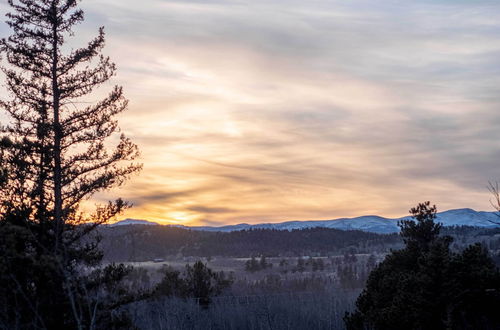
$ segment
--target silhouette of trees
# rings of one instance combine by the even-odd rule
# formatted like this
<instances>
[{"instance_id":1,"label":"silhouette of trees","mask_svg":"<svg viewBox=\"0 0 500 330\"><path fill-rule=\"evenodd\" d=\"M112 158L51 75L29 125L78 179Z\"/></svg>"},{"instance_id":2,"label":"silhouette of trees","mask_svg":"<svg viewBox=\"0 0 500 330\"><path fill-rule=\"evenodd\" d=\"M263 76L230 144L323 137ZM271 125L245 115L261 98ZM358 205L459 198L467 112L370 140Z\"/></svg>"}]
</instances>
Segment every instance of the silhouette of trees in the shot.
<instances>
[{"instance_id":1,"label":"silhouette of trees","mask_svg":"<svg viewBox=\"0 0 500 330\"><path fill-rule=\"evenodd\" d=\"M494 329L500 327L500 318L496 309L500 302L500 274L485 249L479 244L471 245L459 254L450 251L451 236L439 236L441 225L434 223L436 208L426 201L410 211L415 221L405 220L400 223L401 233L406 245L404 249L393 252L370 273L365 289L356 301L356 310L345 317L347 329Z\"/></svg>"},{"instance_id":2,"label":"silhouette of trees","mask_svg":"<svg viewBox=\"0 0 500 330\"><path fill-rule=\"evenodd\" d=\"M301 257L300 256L297 260L297 265L296 263L295 271L302 272L304 272L306 268L305 266L305 262L303 258Z\"/></svg>"},{"instance_id":3,"label":"silhouette of trees","mask_svg":"<svg viewBox=\"0 0 500 330\"><path fill-rule=\"evenodd\" d=\"M253 256L248 260L246 261L245 266L245 270L249 272L254 272L264 270L273 266L272 263L267 262L267 259L263 254L258 262L254 256Z\"/></svg>"},{"instance_id":4,"label":"silhouette of trees","mask_svg":"<svg viewBox=\"0 0 500 330\"><path fill-rule=\"evenodd\" d=\"M108 95L98 102L89 103L87 97L115 74L115 66L110 59L100 54L105 42L103 27L99 29L99 34L84 47L68 51L67 41L73 34L72 28L84 19L83 11L79 9L77 0L8 0L12 12L7 14L7 23L14 32L11 36L0 41L0 50L7 64L2 70L9 98L0 100L0 108L10 116L8 124L0 128L0 276L0 327L15 329L45 328L54 329L111 327L110 322L116 321L124 326L120 316L110 312L124 296L118 282L130 270L112 265L102 269L95 269L102 258L94 230L97 226L108 221L130 205L120 199L98 207L92 214L86 215L79 211L79 205L95 193L121 184L142 166L131 162L138 156L138 148L124 135L119 136L117 144L112 150L104 146L118 131L117 121L113 118L128 106L121 87L114 87Z\"/></svg>"},{"instance_id":5,"label":"silhouette of trees","mask_svg":"<svg viewBox=\"0 0 500 330\"><path fill-rule=\"evenodd\" d=\"M250 259L245 262L245 270L249 272L253 272L257 271L261 269L260 266L259 262L256 260L255 256L252 256Z\"/></svg>"},{"instance_id":6,"label":"silhouette of trees","mask_svg":"<svg viewBox=\"0 0 500 330\"><path fill-rule=\"evenodd\" d=\"M182 273L168 266L164 266L160 271L162 275L162 279L156 286L153 291L153 296L158 297L165 296L169 297L192 298L198 298L201 305L206 305L210 302L210 298L220 294L225 289L231 286L233 280L231 276L226 276L225 272L215 272L200 261L196 261L192 266L188 264L185 269L181 277Z\"/></svg>"}]
</instances>

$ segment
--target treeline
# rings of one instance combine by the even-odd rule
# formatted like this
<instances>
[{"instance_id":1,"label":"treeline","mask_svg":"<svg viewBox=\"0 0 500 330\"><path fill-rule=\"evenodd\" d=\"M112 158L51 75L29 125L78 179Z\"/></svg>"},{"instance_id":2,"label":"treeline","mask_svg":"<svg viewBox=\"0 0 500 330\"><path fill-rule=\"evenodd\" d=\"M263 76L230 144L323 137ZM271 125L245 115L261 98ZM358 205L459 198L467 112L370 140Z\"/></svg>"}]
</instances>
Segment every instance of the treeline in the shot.
<instances>
[{"instance_id":1,"label":"treeline","mask_svg":"<svg viewBox=\"0 0 500 330\"><path fill-rule=\"evenodd\" d=\"M130 225L115 227L103 227L99 229L102 238L101 247L104 251L105 260L117 262L134 261L145 261L172 256L183 257L187 256L202 257L222 256L227 257L250 257L254 256L283 257L314 256L326 256L334 254L355 253L386 253L393 249L399 249L404 245L399 234L378 234L359 231L347 231L325 228L316 228L288 231L284 231L268 229L259 229L230 232L207 232L167 226L154 226ZM484 229L472 227L444 227L442 234L454 237L453 249L459 250L474 242L480 242L496 255L500 247L500 237L496 236L498 229Z\"/></svg>"},{"instance_id":2,"label":"treeline","mask_svg":"<svg viewBox=\"0 0 500 330\"><path fill-rule=\"evenodd\" d=\"M109 261L145 261L168 256L184 256L207 257L217 256L234 257L246 257L266 255L270 257L289 256L325 256L331 254L342 254L347 251L353 251L357 253L387 252L390 248L399 248L402 243L397 234L384 235L357 231L345 231L334 229L320 228L286 231L263 229L247 230L227 233L223 232L212 232L196 231L173 227L132 225L133 226L108 227L99 229L102 236L101 246L104 251L105 259Z\"/></svg>"}]
</instances>

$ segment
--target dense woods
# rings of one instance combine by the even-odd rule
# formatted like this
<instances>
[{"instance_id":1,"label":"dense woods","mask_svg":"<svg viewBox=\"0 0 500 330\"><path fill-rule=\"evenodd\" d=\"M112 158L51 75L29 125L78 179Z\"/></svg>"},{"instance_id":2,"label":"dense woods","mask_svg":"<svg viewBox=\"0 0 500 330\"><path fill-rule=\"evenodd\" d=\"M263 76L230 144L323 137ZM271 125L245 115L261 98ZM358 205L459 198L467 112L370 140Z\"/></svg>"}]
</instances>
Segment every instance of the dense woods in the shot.
<instances>
[{"instance_id":1,"label":"dense woods","mask_svg":"<svg viewBox=\"0 0 500 330\"><path fill-rule=\"evenodd\" d=\"M238 257L259 257L263 255L271 257L286 256L317 256L340 255L347 253L388 253L392 249L398 249L403 247L403 239L397 234L378 234L359 231L345 231L334 229L321 228L287 231L265 229L240 231L227 233L198 231L166 226L128 225L130 226L102 227L98 230L102 236L101 246L104 252L104 260L117 262L140 261L152 260L156 258L192 256L197 257L211 257L215 256ZM441 234L451 236L455 238L451 245L454 250L460 250L473 243L480 242L490 249L495 256L500 250L499 229L485 229L470 227L444 227Z\"/></svg>"},{"instance_id":2,"label":"dense woods","mask_svg":"<svg viewBox=\"0 0 500 330\"><path fill-rule=\"evenodd\" d=\"M286 231L263 229L232 232L228 233L196 231L164 226L151 226L134 225L117 227L99 228L102 236L102 247L105 253L105 259L109 261L145 261L168 256L195 256L199 257L222 256L234 257L269 256L298 256L305 255L326 256L330 254L341 254L345 251L354 251L358 253L380 252L401 246L401 241L397 234L383 235L358 231L345 231L333 229L317 228L300 230Z\"/></svg>"}]
</instances>

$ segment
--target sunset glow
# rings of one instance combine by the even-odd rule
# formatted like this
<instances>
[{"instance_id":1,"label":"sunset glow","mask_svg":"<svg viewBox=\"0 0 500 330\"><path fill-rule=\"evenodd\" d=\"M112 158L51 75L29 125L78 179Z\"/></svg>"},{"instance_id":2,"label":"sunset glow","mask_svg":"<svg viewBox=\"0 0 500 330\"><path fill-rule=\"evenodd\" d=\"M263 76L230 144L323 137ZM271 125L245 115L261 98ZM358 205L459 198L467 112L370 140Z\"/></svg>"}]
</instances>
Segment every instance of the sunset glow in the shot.
<instances>
[{"instance_id":1,"label":"sunset glow","mask_svg":"<svg viewBox=\"0 0 500 330\"><path fill-rule=\"evenodd\" d=\"M431 200L441 210L466 207L491 211L487 184L500 178L500 129L500 5L494 1L389 1L385 2L361 1L240 1L91 0L81 2L87 19L79 28L75 44L82 43L95 34L97 25L105 25L107 33L106 52L118 66L118 75L112 82L123 86L130 103L129 108L119 119L122 131L140 146L144 170L121 188L96 195L90 204L98 203L121 196L135 205L121 217L152 220L167 224L212 225L320 219L376 214L384 216L403 216L417 202ZM0 31L5 36L10 32L3 22ZM3 2L0 8L2 16L8 9Z\"/></svg>"}]
</instances>

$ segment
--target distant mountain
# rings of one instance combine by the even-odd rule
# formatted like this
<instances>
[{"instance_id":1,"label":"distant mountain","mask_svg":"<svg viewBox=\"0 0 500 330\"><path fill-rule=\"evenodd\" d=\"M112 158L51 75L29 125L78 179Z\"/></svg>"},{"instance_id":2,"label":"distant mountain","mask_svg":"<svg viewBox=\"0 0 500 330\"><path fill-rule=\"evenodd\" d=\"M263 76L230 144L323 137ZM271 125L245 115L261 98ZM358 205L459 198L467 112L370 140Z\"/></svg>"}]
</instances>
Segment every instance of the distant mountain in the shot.
<instances>
[{"instance_id":1,"label":"distant mountain","mask_svg":"<svg viewBox=\"0 0 500 330\"><path fill-rule=\"evenodd\" d=\"M344 218L332 220L316 221L292 221L280 223L269 223L252 225L246 224L242 224L217 227L186 227L194 230L213 231L227 232L250 229L265 229L288 230L312 228L318 227L325 228L330 228L344 230L359 230L378 233L392 233L398 231L397 220L383 218L376 216L361 216L363 217L351 218Z\"/></svg>"},{"instance_id":2,"label":"distant mountain","mask_svg":"<svg viewBox=\"0 0 500 330\"><path fill-rule=\"evenodd\" d=\"M111 227L123 226L130 225L159 225L158 223L145 220L135 219L125 219L109 225Z\"/></svg>"},{"instance_id":3,"label":"distant mountain","mask_svg":"<svg viewBox=\"0 0 500 330\"><path fill-rule=\"evenodd\" d=\"M314 221L293 221L278 223L267 223L251 225L245 223L218 227L202 226L196 226L190 227L178 225L178 227L201 231L224 232L228 232L252 229L265 229L288 230L312 228L316 227L329 228L344 230L358 230L376 233L394 233L399 231L397 224L398 220L411 219L410 216L392 219L371 215L352 218L344 218L332 220ZM489 228L500 227L500 225L492 222L493 220L500 224L500 217L494 212L477 211L467 208L444 211L437 214L437 222L441 223L445 226L467 226ZM128 219L117 223L111 226L138 224L157 224L157 223L141 220Z\"/></svg>"}]
</instances>

